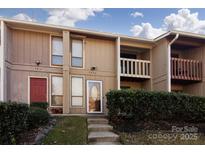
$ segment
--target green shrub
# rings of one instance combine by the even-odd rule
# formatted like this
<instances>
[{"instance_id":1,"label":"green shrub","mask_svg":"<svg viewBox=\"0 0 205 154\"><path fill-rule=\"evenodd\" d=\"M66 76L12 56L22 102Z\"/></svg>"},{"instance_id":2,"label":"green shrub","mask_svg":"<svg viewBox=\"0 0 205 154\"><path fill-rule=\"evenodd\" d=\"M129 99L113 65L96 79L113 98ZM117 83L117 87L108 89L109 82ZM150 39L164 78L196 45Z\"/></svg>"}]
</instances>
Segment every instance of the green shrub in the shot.
<instances>
[{"instance_id":1,"label":"green shrub","mask_svg":"<svg viewBox=\"0 0 205 154\"><path fill-rule=\"evenodd\" d=\"M40 126L47 124L49 121L50 116L47 110L45 110L41 108L32 107L31 109L30 107L30 112L28 120L29 127L30 129L39 127Z\"/></svg>"},{"instance_id":2,"label":"green shrub","mask_svg":"<svg viewBox=\"0 0 205 154\"><path fill-rule=\"evenodd\" d=\"M149 92L141 90L133 90L127 89L129 90L112 90L106 94L107 100L108 113L109 117L123 116L132 118L138 120L147 120L152 121L159 120L174 121L197 122L205 121L205 98L203 97L192 96L185 94L169 92Z\"/></svg>"},{"instance_id":3,"label":"green shrub","mask_svg":"<svg viewBox=\"0 0 205 154\"><path fill-rule=\"evenodd\" d=\"M29 109L28 105L24 104L18 104L14 102L0 102L0 144L16 144L18 136L18 134L26 129L27 129L27 121L29 113Z\"/></svg>"},{"instance_id":4,"label":"green shrub","mask_svg":"<svg viewBox=\"0 0 205 154\"><path fill-rule=\"evenodd\" d=\"M30 107L36 107L44 109L47 109L48 107L48 103L46 102L32 102L30 105Z\"/></svg>"}]
</instances>

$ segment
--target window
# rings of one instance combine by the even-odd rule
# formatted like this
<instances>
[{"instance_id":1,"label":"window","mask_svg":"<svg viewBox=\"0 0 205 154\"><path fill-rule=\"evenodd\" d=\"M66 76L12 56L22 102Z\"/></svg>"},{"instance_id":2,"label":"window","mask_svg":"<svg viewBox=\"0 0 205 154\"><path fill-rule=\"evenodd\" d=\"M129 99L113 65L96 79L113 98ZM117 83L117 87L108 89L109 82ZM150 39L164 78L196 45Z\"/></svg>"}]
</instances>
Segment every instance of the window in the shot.
<instances>
[{"instance_id":1,"label":"window","mask_svg":"<svg viewBox=\"0 0 205 154\"><path fill-rule=\"evenodd\" d=\"M72 86L71 95L72 95L71 100L72 98L71 103L72 101L72 106L82 106L83 104L83 78L81 77L73 77L71 78L72 82L71 80L72 84L71 82Z\"/></svg>"},{"instance_id":2,"label":"window","mask_svg":"<svg viewBox=\"0 0 205 154\"><path fill-rule=\"evenodd\" d=\"M63 104L63 78L59 76L52 76L51 81L52 82L51 85L51 106L62 106Z\"/></svg>"},{"instance_id":3,"label":"window","mask_svg":"<svg viewBox=\"0 0 205 154\"><path fill-rule=\"evenodd\" d=\"M52 64L55 65L63 65L63 42L61 37L52 37Z\"/></svg>"},{"instance_id":4,"label":"window","mask_svg":"<svg viewBox=\"0 0 205 154\"><path fill-rule=\"evenodd\" d=\"M81 40L72 40L72 54L71 65L74 67L83 67L83 41Z\"/></svg>"}]
</instances>

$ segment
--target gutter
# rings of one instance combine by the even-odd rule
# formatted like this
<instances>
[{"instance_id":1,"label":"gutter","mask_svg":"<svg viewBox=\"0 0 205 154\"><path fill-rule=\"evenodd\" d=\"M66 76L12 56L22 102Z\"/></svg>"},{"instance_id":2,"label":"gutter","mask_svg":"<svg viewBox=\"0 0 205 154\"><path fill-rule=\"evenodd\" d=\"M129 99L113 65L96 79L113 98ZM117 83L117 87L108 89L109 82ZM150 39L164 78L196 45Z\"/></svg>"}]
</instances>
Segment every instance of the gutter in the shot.
<instances>
[{"instance_id":1,"label":"gutter","mask_svg":"<svg viewBox=\"0 0 205 154\"><path fill-rule=\"evenodd\" d=\"M178 39L179 35L178 32L175 37L172 41L168 43L168 92L171 92L171 45Z\"/></svg>"}]
</instances>

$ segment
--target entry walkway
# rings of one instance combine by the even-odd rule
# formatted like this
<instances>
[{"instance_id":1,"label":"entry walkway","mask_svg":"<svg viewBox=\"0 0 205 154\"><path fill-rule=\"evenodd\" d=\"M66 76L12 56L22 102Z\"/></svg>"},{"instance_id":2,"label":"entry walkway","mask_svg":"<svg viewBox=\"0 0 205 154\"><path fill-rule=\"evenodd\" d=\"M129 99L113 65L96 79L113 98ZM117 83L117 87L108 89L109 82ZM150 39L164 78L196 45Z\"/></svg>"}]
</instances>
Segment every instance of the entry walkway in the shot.
<instances>
[{"instance_id":1,"label":"entry walkway","mask_svg":"<svg viewBox=\"0 0 205 154\"><path fill-rule=\"evenodd\" d=\"M115 145L120 144L119 140L119 136L113 132L113 128L112 126L108 124L108 120L106 118L102 117L88 117L87 121L88 123L88 142L89 144L100 145Z\"/></svg>"}]
</instances>

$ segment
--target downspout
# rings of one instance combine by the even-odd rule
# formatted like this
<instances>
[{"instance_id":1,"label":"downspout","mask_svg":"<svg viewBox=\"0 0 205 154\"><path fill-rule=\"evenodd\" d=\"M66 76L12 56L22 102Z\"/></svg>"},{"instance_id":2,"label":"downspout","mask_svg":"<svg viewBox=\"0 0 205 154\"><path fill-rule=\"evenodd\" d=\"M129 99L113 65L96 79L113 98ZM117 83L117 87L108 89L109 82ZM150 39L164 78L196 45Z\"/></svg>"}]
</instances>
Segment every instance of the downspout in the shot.
<instances>
[{"instance_id":1,"label":"downspout","mask_svg":"<svg viewBox=\"0 0 205 154\"><path fill-rule=\"evenodd\" d=\"M180 34L176 34L176 35L172 41L168 43L168 92L171 92L171 45L178 39L179 35Z\"/></svg>"}]
</instances>

